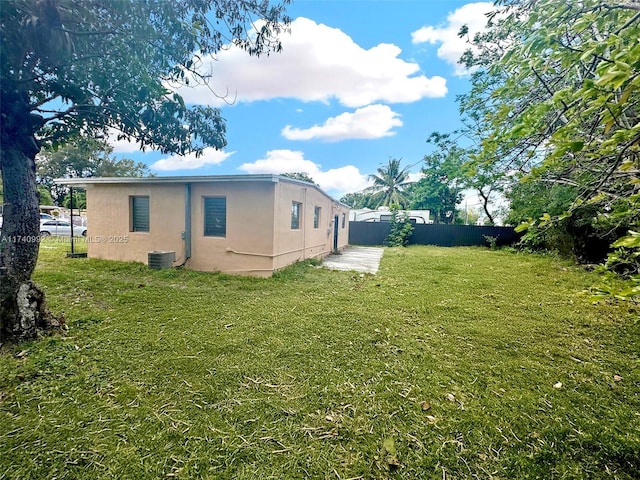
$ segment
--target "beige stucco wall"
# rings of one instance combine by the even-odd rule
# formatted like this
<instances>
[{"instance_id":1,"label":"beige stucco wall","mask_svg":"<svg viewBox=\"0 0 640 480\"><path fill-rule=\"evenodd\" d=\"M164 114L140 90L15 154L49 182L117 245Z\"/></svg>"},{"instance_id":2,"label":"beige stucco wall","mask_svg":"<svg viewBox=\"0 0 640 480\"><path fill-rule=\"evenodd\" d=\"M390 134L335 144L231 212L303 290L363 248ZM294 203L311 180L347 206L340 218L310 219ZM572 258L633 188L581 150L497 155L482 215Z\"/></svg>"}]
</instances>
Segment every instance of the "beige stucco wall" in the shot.
<instances>
[{"instance_id":1,"label":"beige stucco wall","mask_svg":"<svg viewBox=\"0 0 640 480\"><path fill-rule=\"evenodd\" d=\"M197 270L268 276L274 271L297 261L327 255L333 248L335 214L339 217L338 248L343 249L348 242L348 209L328 197L316 187L285 181L249 181L191 183L191 258L186 262L187 267ZM149 252L155 250L175 250L178 263L184 260L186 244L182 237L185 227L185 183L124 183L120 184L88 184L87 189L88 233L88 255L95 258L147 262ZM204 237L204 197L222 196L226 197L227 224L225 237ZM135 195L148 195L150 204L150 233L130 232L129 198ZM301 229L291 230L291 205L294 200L302 204ZM321 210L319 227L314 229L314 209L317 205ZM343 215L347 221L342 225Z\"/></svg>"},{"instance_id":2,"label":"beige stucco wall","mask_svg":"<svg viewBox=\"0 0 640 480\"><path fill-rule=\"evenodd\" d=\"M240 274L249 274L263 276L272 274L273 268L273 219L275 182L230 182L228 183L212 183L192 184L192 255L187 265L195 270L208 271L219 271ZM204 237L204 198L208 196L226 196L227 218L226 237Z\"/></svg>"},{"instance_id":3,"label":"beige stucco wall","mask_svg":"<svg viewBox=\"0 0 640 480\"><path fill-rule=\"evenodd\" d=\"M304 186L283 181L278 183L276 189L276 210L274 218L275 226L275 240L274 251L277 255L274 260L274 268L279 269L297 261L309 258L322 257L330 253L333 249L334 229L334 214L342 218L342 213L348 214L348 209L328 197L318 189L312 186ZM291 206L294 201L302 204L302 214L300 229L296 230L291 230ZM338 240L338 248L342 250L348 243L348 220L343 228L339 223ZM318 228L314 229L314 210L317 205L321 208L319 224Z\"/></svg>"},{"instance_id":4,"label":"beige stucco wall","mask_svg":"<svg viewBox=\"0 0 640 480\"><path fill-rule=\"evenodd\" d=\"M147 262L148 252L156 250L166 250L175 251L178 257L184 249L181 233L184 229L184 186L179 184L173 185L125 184L119 185L91 185L87 186L87 226L88 257L116 260ZM150 232L130 232L129 198L134 195L149 196L149 214Z\"/></svg>"}]
</instances>

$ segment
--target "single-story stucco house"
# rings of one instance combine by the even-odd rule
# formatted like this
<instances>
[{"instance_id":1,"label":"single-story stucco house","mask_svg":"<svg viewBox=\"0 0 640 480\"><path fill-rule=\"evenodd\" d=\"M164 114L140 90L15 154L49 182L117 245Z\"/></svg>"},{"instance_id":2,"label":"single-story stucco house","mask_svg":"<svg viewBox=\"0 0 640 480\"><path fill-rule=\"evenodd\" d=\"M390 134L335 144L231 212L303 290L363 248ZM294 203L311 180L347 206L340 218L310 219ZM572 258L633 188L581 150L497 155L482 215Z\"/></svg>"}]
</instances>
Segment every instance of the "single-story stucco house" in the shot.
<instances>
[{"instance_id":1,"label":"single-story stucco house","mask_svg":"<svg viewBox=\"0 0 640 480\"><path fill-rule=\"evenodd\" d=\"M183 265L190 269L262 276L269 276L275 271L300 260L321 257L348 246L349 207L334 200L314 184L278 175L234 175L230 176L150 177L140 178L90 178L56 179L57 183L86 189L87 205L87 240L89 257L116 260L149 262L153 252L175 252L174 266Z\"/></svg>"}]
</instances>

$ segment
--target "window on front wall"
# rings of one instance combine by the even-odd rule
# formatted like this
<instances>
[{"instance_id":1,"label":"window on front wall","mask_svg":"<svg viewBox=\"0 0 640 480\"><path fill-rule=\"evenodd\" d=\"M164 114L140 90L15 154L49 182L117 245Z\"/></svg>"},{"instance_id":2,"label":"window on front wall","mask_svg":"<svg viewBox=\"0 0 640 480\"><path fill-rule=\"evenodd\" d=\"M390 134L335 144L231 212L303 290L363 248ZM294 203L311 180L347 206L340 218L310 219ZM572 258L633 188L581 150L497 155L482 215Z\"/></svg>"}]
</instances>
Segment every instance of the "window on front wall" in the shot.
<instances>
[{"instance_id":1,"label":"window on front wall","mask_svg":"<svg viewBox=\"0 0 640 480\"><path fill-rule=\"evenodd\" d=\"M221 237L226 237L226 197L204 197L204 236Z\"/></svg>"},{"instance_id":2,"label":"window on front wall","mask_svg":"<svg viewBox=\"0 0 640 480\"><path fill-rule=\"evenodd\" d=\"M344 229L346 225L346 213L343 213L342 216L342 228Z\"/></svg>"},{"instance_id":3,"label":"window on front wall","mask_svg":"<svg viewBox=\"0 0 640 480\"><path fill-rule=\"evenodd\" d=\"M301 211L302 204L298 202L292 202L291 211L291 229L295 230L300 229Z\"/></svg>"},{"instance_id":4,"label":"window on front wall","mask_svg":"<svg viewBox=\"0 0 640 480\"><path fill-rule=\"evenodd\" d=\"M319 227L320 221L321 207L316 206L314 209L314 229L318 229Z\"/></svg>"},{"instance_id":5,"label":"window on front wall","mask_svg":"<svg viewBox=\"0 0 640 480\"><path fill-rule=\"evenodd\" d=\"M149 196L130 196L130 232L149 232L150 228L149 213Z\"/></svg>"}]
</instances>

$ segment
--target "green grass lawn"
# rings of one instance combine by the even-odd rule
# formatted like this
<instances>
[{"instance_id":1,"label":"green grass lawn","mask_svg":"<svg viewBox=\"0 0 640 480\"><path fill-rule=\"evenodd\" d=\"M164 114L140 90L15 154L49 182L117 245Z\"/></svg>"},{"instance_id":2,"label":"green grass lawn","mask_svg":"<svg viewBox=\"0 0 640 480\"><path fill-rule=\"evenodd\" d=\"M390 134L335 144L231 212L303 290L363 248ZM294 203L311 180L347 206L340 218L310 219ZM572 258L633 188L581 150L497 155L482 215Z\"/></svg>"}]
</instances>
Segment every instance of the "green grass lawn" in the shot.
<instances>
[{"instance_id":1,"label":"green grass lawn","mask_svg":"<svg viewBox=\"0 0 640 480\"><path fill-rule=\"evenodd\" d=\"M596 282L594 275L552 258L477 248L412 247L386 250L378 276L324 270L307 263L295 265L269 279L246 278L176 269L155 271L140 264L64 258L69 246L44 241L35 280L45 288L52 310L67 317L68 333L9 348L0 355L0 479L163 479L400 478L404 479L639 478L640 466L640 322L631 305L592 305L578 292Z\"/></svg>"}]
</instances>

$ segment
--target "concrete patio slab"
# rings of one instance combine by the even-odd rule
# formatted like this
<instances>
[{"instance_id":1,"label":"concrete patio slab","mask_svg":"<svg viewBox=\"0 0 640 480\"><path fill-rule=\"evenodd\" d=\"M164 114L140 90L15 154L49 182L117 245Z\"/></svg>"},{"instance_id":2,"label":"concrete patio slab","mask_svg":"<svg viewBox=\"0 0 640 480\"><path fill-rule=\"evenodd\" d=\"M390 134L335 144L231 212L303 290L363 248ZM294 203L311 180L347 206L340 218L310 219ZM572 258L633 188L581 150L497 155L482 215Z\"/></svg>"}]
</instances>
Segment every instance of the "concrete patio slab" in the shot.
<instances>
[{"instance_id":1,"label":"concrete patio slab","mask_svg":"<svg viewBox=\"0 0 640 480\"><path fill-rule=\"evenodd\" d=\"M369 247L349 246L342 251L341 254L332 254L326 257L323 262L323 267L334 270L349 271L354 271L374 274L378 271L380 262L384 252L384 248Z\"/></svg>"}]
</instances>

